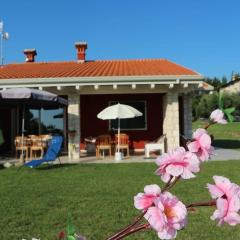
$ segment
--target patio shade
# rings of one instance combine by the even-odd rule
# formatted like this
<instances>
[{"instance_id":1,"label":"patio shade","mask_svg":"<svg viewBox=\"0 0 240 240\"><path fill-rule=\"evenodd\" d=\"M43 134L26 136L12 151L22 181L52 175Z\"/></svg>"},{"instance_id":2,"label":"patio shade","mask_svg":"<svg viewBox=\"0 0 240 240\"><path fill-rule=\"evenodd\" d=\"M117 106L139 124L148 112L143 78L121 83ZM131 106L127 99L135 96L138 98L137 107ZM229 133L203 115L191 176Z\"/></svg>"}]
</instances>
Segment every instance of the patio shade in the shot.
<instances>
[{"instance_id":1,"label":"patio shade","mask_svg":"<svg viewBox=\"0 0 240 240\"><path fill-rule=\"evenodd\" d=\"M138 116L142 116L142 113L136 109L131 106L125 104L121 104L119 103L114 105L113 105L106 108L100 112L97 116L98 118L103 120L118 119L122 119L133 118Z\"/></svg>"},{"instance_id":2,"label":"patio shade","mask_svg":"<svg viewBox=\"0 0 240 240\"><path fill-rule=\"evenodd\" d=\"M0 105L9 106L7 105L14 106L22 106L26 107L26 106L30 107L34 109L42 109L40 108L49 109L53 109L58 108L63 106L67 106L68 103L66 99L62 98L55 94L45 91L36 89L26 88L9 88L11 89L1 90L0 93Z\"/></svg>"},{"instance_id":3,"label":"patio shade","mask_svg":"<svg viewBox=\"0 0 240 240\"><path fill-rule=\"evenodd\" d=\"M134 118L135 117L142 116L143 114L139 111L131 106L125 104L121 104L119 103L114 105L113 105L106 108L101 111L97 116L100 119L105 120L109 120L118 119L118 154L114 156L117 158L118 158L120 150L119 149L120 130L120 119Z\"/></svg>"},{"instance_id":4,"label":"patio shade","mask_svg":"<svg viewBox=\"0 0 240 240\"><path fill-rule=\"evenodd\" d=\"M33 109L55 109L61 107L67 106L68 103L66 99L62 98L55 94L49 92L36 89L26 88L9 88L11 89L1 90L0 93L0 106L6 106L15 107L19 106L22 107L23 114L22 123L22 144L23 146L24 128L24 124L25 120L24 117L25 107L29 107Z\"/></svg>"}]
</instances>

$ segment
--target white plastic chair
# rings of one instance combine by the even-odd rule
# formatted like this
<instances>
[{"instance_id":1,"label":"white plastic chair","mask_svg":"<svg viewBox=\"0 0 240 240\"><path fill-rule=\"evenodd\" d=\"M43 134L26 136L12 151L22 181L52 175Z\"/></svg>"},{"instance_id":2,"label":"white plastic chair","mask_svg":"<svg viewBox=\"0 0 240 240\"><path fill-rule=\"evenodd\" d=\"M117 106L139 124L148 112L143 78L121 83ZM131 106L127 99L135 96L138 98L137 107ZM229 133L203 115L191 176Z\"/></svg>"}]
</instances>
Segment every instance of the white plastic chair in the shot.
<instances>
[{"instance_id":1,"label":"white plastic chair","mask_svg":"<svg viewBox=\"0 0 240 240\"><path fill-rule=\"evenodd\" d=\"M152 142L145 144L145 158L150 158L150 153L153 151L160 151L160 155L161 154L165 153L165 143L166 135L162 135L156 142Z\"/></svg>"}]
</instances>

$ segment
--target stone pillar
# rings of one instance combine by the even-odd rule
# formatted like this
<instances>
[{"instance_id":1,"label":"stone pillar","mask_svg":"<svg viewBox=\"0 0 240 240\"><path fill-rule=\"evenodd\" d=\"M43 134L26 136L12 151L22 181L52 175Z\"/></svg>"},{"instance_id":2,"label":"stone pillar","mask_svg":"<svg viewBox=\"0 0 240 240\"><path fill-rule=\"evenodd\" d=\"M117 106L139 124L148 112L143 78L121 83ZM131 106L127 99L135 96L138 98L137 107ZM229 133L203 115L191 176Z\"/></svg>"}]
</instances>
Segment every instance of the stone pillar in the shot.
<instances>
[{"instance_id":1,"label":"stone pillar","mask_svg":"<svg viewBox=\"0 0 240 240\"><path fill-rule=\"evenodd\" d=\"M169 91L170 92L166 93L163 99L163 133L166 134L167 142L167 151L168 151L177 147L180 145L179 138L179 109L178 94L177 92Z\"/></svg>"},{"instance_id":2,"label":"stone pillar","mask_svg":"<svg viewBox=\"0 0 240 240\"><path fill-rule=\"evenodd\" d=\"M183 97L183 101L184 117L184 136L187 138L191 138L192 136L192 99L190 95L184 95Z\"/></svg>"},{"instance_id":3,"label":"stone pillar","mask_svg":"<svg viewBox=\"0 0 240 240\"><path fill-rule=\"evenodd\" d=\"M75 134L68 135L68 156L70 160L78 160L80 157L80 96L79 94L77 95L68 95L68 130L75 130Z\"/></svg>"}]
</instances>

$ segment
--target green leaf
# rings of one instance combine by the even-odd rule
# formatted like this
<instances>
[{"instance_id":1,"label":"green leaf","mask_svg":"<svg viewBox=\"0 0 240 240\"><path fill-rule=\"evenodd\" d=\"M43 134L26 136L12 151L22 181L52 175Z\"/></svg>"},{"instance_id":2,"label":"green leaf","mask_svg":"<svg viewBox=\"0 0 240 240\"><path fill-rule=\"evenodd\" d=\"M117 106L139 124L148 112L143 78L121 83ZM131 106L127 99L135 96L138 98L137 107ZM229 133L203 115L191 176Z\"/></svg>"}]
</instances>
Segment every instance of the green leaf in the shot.
<instances>
[{"instance_id":1,"label":"green leaf","mask_svg":"<svg viewBox=\"0 0 240 240\"><path fill-rule=\"evenodd\" d=\"M227 113L227 118L229 122L233 122L234 121L234 117L232 115L228 114Z\"/></svg>"},{"instance_id":2,"label":"green leaf","mask_svg":"<svg viewBox=\"0 0 240 240\"><path fill-rule=\"evenodd\" d=\"M69 235L68 237L67 235L67 240L75 240L77 239L73 236Z\"/></svg>"},{"instance_id":3,"label":"green leaf","mask_svg":"<svg viewBox=\"0 0 240 240\"><path fill-rule=\"evenodd\" d=\"M225 109L223 111L225 115L226 115L229 122L233 122L234 120L234 116L233 118L232 114L235 110L235 108L233 107Z\"/></svg>"},{"instance_id":4,"label":"green leaf","mask_svg":"<svg viewBox=\"0 0 240 240\"><path fill-rule=\"evenodd\" d=\"M219 107L222 111L223 109L224 105L223 102L222 95L223 94L219 93Z\"/></svg>"},{"instance_id":5,"label":"green leaf","mask_svg":"<svg viewBox=\"0 0 240 240\"><path fill-rule=\"evenodd\" d=\"M235 107L231 107L231 108L224 109L224 113L229 114L233 113L235 111Z\"/></svg>"},{"instance_id":6,"label":"green leaf","mask_svg":"<svg viewBox=\"0 0 240 240\"><path fill-rule=\"evenodd\" d=\"M223 94L219 93L219 108L223 111L226 116L228 121L231 122L233 122L234 118L232 115L232 114L235 110L235 108L233 107L225 109L224 110L224 105L222 95Z\"/></svg>"},{"instance_id":7,"label":"green leaf","mask_svg":"<svg viewBox=\"0 0 240 240\"><path fill-rule=\"evenodd\" d=\"M75 235L73 234L77 231L76 230L72 222L72 218L70 212L68 215L67 231L67 233L68 236Z\"/></svg>"}]
</instances>

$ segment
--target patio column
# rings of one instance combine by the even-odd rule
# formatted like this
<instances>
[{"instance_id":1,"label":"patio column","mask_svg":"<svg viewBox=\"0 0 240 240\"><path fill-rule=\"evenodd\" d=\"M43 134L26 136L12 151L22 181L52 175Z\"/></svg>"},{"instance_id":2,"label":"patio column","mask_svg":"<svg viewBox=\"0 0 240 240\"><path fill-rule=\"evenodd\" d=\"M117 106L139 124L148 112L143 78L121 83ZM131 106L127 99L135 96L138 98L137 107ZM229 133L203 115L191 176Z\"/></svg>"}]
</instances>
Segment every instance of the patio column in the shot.
<instances>
[{"instance_id":1,"label":"patio column","mask_svg":"<svg viewBox=\"0 0 240 240\"><path fill-rule=\"evenodd\" d=\"M184 120L184 136L188 138L191 138L192 136L192 99L190 94L186 95L184 95L183 98Z\"/></svg>"},{"instance_id":2,"label":"patio column","mask_svg":"<svg viewBox=\"0 0 240 240\"><path fill-rule=\"evenodd\" d=\"M80 141L80 97L79 93L78 95L70 94L72 95L68 95L68 130L75 130L75 134L69 134L68 139L68 155L69 159L74 160L78 160L80 157L80 147L79 149Z\"/></svg>"},{"instance_id":3,"label":"patio column","mask_svg":"<svg viewBox=\"0 0 240 240\"><path fill-rule=\"evenodd\" d=\"M179 114L179 110L178 93L176 92L171 91L171 92L166 93L163 100L163 133L166 134L167 142L167 151L179 146L180 142L179 141Z\"/></svg>"}]
</instances>

